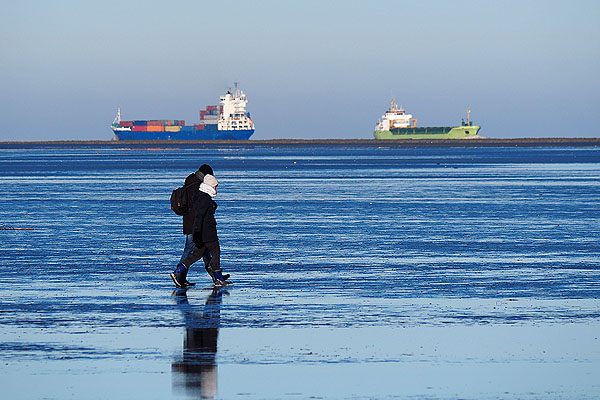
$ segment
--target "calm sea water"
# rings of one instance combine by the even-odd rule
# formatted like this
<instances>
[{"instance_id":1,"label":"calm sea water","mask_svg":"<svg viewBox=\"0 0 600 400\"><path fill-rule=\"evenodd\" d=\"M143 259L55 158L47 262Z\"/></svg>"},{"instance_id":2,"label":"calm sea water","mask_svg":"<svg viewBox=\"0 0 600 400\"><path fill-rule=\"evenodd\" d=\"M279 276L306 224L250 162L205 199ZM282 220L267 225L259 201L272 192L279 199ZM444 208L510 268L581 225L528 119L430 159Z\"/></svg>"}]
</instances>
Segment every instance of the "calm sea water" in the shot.
<instances>
[{"instance_id":1,"label":"calm sea water","mask_svg":"<svg viewBox=\"0 0 600 400\"><path fill-rule=\"evenodd\" d=\"M600 371L600 219L600 149L592 147L561 148L217 147L205 148L56 148L0 149L0 223L3 228L27 228L31 230L0 230L0 384L11 397L28 398L182 398L199 396L221 398L388 398L598 398L600 387L595 379ZM219 181L217 219L224 268L235 284L214 294L201 265L193 266L188 277L199 284L186 292L175 292L168 274L175 267L183 246L180 218L169 210L170 192L203 163L211 164Z\"/></svg>"}]
</instances>

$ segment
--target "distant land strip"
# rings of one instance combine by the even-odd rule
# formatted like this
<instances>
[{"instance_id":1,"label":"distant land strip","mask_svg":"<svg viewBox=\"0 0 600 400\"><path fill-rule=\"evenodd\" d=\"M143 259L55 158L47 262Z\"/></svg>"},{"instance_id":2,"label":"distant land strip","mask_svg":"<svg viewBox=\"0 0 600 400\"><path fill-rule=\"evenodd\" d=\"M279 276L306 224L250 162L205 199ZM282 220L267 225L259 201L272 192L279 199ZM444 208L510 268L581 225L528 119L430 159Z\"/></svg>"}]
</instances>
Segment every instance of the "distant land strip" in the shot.
<instances>
[{"instance_id":1,"label":"distant land strip","mask_svg":"<svg viewBox=\"0 0 600 400\"><path fill-rule=\"evenodd\" d=\"M0 142L0 148L64 147L107 147L118 148L141 147L204 147L227 146L319 146L408 147L482 147L486 146L505 147L587 146L600 146L600 138L522 138L502 139L479 138L475 139L401 139L387 140L365 139L281 139L259 140L148 140L126 141L102 140L74 140L52 141L10 141Z\"/></svg>"}]
</instances>

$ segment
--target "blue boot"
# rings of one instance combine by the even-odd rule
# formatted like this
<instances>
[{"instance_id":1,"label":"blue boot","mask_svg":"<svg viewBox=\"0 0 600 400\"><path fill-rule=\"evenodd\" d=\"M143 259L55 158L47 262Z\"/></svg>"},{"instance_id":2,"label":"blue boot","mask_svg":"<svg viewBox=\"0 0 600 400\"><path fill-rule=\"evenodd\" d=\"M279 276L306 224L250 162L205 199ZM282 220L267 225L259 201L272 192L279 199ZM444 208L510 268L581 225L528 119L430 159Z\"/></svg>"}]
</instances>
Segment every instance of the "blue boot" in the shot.
<instances>
[{"instance_id":1,"label":"blue boot","mask_svg":"<svg viewBox=\"0 0 600 400\"><path fill-rule=\"evenodd\" d=\"M185 269L185 271L182 276L180 282L182 283L183 287L195 286L195 283L193 282L189 282L187 279L187 274L189 270L189 268L187 269Z\"/></svg>"},{"instance_id":2,"label":"blue boot","mask_svg":"<svg viewBox=\"0 0 600 400\"><path fill-rule=\"evenodd\" d=\"M215 272L213 273L214 277L213 281L215 286L224 286L228 284L226 281L226 280L222 274L222 271L220 270L217 272Z\"/></svg>"},{"instance_id":3,"label":"blue boot","mask_svg":"<svg viewBox=\"0 0 600 400\"><path fill-rule=\"evenodd\" d=\"M214 283L216 283L217 278L211 269L211 267L207 264L206 263L205 268L206 272L208 273ZM226 274L222 275L222 271L220 271L221 277L219 280L223 281L221 282L226 282L227 278L228 280L230 276L230 274Z\"/></svg>"},{"instance_id":4,"label":"blue boot","mask_svg":"<svg viewBox=\"0 0 600 400\"><path fill-rule=\"evenodd\" d=\"M185 287L185 278L187 274L188 269L184 264L180 263L179 263L176 268L170 275L176 287L180 288Z\"/></svg>"}]
</instances>

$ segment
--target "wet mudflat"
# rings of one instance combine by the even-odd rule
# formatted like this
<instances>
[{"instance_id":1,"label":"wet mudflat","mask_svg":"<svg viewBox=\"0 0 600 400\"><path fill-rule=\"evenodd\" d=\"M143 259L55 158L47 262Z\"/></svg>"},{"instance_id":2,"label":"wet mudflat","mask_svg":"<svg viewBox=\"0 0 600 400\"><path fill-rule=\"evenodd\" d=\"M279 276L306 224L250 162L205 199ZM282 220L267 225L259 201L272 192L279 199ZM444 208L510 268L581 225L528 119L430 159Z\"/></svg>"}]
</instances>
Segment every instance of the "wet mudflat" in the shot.
<instances>
[{"instance_id":1,"label":"wet mudflat","mask_svg":"<svg viewBox=\"0 0 600 400\"><path fill-rule=\"evenodd\" d=\"M600 241L600 150L594 147L560 148L451 148L255 147L191 149L45 148L0 149L0 385L4 397L29 399L180 398L473 398L598 398L600 394ZM220 181L217 216L224 271L232 274L233 286L213 291L201 265L193 266L189 276L198 286L176 291L168 275L179 258L183 245L180 219L169 210L169 193L204 161L212 165Z\"/></svg>"}]
</instances>

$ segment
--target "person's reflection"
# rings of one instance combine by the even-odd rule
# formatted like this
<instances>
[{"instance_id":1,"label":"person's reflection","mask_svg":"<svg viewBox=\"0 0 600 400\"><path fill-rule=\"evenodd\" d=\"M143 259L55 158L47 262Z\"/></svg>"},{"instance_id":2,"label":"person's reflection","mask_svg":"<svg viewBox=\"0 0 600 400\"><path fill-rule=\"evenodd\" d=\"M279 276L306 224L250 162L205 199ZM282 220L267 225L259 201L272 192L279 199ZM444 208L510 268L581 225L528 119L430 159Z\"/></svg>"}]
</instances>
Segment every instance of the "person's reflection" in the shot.
<instances>
[{"instance_id":1,"label":"person's reflection","mask_svg":"<svg viewBox=\"0 0 600 400\"><path fill-rule=\"evenodd\" d=\"M185 289L179 289L172 293L184 317L186 328L183 346L183 356L182 360L174 362L172 366L174 390L183 391L187 396L206 398L214 398L217 394L217 369L216 360L217 342L220 319L220 309L222 298L222 288L214 288L208 297L203 308L189 305Z\"/></svg>"}]
</instances>

